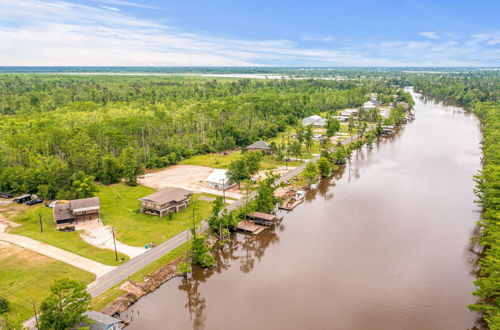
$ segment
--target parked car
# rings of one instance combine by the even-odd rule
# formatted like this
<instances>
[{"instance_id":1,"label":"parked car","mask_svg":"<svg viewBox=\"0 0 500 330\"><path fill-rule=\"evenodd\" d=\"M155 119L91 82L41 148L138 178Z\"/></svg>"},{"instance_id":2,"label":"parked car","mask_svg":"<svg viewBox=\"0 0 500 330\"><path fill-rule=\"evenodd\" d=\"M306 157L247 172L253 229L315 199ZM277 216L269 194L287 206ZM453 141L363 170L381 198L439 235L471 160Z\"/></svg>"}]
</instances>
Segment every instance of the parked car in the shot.
<instances>
[{"instance_id":1,"label":"parked car","mask_svg":"<svg viewBox=\"0 0 500 330\"><path fill-rule=\"evenodd\" d=\"M13 196L13 195L9 193L6 193L0 192L0 198L7 198L5 199L12 198Z\"/></svg>"},{"instance_id":2,"label":"parked car","mask_svg":"<svg viewBox=\"0 0 500 330\"><path fill-rule=\"evenodd\" d=\"M28 205L34 205L40 203L44 202L43 201L43 199L41 198L37 198L30 200L25 203Z\"/></svg>"}]
</instances>

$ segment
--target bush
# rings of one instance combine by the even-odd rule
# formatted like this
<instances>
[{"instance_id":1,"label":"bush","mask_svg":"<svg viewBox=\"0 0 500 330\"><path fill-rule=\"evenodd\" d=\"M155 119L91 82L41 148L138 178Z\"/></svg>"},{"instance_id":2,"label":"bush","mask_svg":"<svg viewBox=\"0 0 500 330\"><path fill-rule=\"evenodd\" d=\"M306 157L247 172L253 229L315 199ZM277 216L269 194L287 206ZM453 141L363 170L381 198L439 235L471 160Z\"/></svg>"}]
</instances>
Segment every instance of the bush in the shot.
<instances>
[{"instance_id":1,"label":"bush","mask_svg":"<svg viewBox=\"0 0 500 330\"><path fill-rule=\"evenodd\" d=\"M4 314L8 312L10 309L9 301L6 299L2 297L0 297L0 314Z\"/></svg>"}]
</instances>

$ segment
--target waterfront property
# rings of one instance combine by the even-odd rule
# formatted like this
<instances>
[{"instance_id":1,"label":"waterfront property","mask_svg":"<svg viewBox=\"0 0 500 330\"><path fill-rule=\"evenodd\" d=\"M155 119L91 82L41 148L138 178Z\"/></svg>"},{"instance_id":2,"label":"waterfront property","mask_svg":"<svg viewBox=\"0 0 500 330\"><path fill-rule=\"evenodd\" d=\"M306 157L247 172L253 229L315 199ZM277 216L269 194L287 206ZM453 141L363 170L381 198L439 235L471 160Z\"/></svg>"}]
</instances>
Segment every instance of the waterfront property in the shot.
<instances>
[{"instance_id":1,"label":"waterfront property","mask_svg":"<svg viewBox=\"0 0 500 330\"><path fill-rule=\"evenodd\" d=\"M246 216L247 219L252 221L257 224L267 226L271 226L277 222L279 221L279 219L276 215L272 214L264 213L255 211L248 214Z\"/></svg>"},{"instance_id":2,"label":"waterfront property","mask_svg":"<svg viewBox=\"0 0 500 330\"><path fill-rule=\"evenodd\" d=\"M266 153L267 154L271 153L270 146L269 144L262 140L260 140L256 142L247 147L247 150L250 151L262 151Z\"/></svg>"},{"instance_id":3,"label":"waterfront property","mask_svg":"<svg viewBox=\"0 0 500 330\"><path fill-rule=\"evenodd\" d=\"M100 312L94 311L88 311L83 314L91 321L89 322L83 322L78 325L78 328L83 328L91 330L119 330L120 326L121 320L110 316Z\"/></svg>"},{"instance_id":4,"label":"waterfront property","mask_svg":"<svg viewBox=\"0 0 500 330\"><path fill-rule=\"evenodd\" d=\"M267 228L266 226L262 226L254 223L254 222L247 220L242 220L244 221L240 221L237 225L237 228L242 231L251 233L256 235L258 234Z\"/></svg>"},{"instance_id":5,"label":"waterfront property","mask_svg":"<svg viewBox=\"0 0 500 330\"><path fill-rule=\"evenodd\" d=\"M67 201L60 201L53 207L53 216L57 229L64 229L66 228L75 230L80 226L86 224L100 222L100 216L99 212L100 208L100 201L98 197L89 198Z\"/></svg>"},{"instance_id":6,"label":"waterfront property","mask_svg":"<svg viewBox=\"0 0 500 330\"><path fill-rule=\"evenodd\" d=\"M207 184L208 187L211 188L219 190L225 190L235 185L235 183L231 182L227 176L227 170L219 169L215 169L209 176L206 180Z\"/></svg>"},{"instance_id":7,"label":"waterfront property","mask_svg":"<svg viewBox=\"0 0 500 330\"><path fill-rule=\"evenodd\" d=\"M318 115L315 115L304 118L302 121L303 125L304 126L311 126L311 125L315 127L322 127L326 125L327 120Z\"/></svg>"},{"instance_id":8,"label":"waterfront property","mask_svg":"<svg viewBox=\"0 0 500 330\"><path fill-rule=\"evenodd\" d=\"M181 188L171 187L166 187L152 194L139 199L141 202L141 212L159 216L162 217L170 213L176 213L185 209L186 209L190 198L192 196L192 192Z\"/></svg>"}]
</instances>

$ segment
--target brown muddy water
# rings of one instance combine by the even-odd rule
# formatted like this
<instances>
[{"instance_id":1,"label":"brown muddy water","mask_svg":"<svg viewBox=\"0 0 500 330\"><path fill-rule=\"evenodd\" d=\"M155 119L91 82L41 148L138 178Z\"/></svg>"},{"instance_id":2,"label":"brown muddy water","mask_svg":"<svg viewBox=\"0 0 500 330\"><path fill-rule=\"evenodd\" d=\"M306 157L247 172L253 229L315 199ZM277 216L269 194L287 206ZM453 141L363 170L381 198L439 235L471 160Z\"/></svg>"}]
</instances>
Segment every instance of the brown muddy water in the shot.
<instances>
[{"instance_id":1,"label":"brown muddy water","mask_svg":"<svg viewBox=\"0 0 500 330\"><path fill-rule=\"evenodd\" d=\"M309 193L307 201L285 216L280 226L256 237L238 234L233 244L218 254L219 264L215 269L204 271L196 269L192 280L176 278L166 283L156 291L142 299L121 317L131 321L129 329L426 329L467 329L473 327L478 316L467 310L467 305L474 302L472 293L476 258L469 243L480 214L474 203L473 176L480 167L480 127L477 119L460 108L427 102L416 97L416 120L400 130L393 138L383 140L372 148L355 152L349 165L333 179L322 181L317 191Z\"/></svg>"}]
</instances>

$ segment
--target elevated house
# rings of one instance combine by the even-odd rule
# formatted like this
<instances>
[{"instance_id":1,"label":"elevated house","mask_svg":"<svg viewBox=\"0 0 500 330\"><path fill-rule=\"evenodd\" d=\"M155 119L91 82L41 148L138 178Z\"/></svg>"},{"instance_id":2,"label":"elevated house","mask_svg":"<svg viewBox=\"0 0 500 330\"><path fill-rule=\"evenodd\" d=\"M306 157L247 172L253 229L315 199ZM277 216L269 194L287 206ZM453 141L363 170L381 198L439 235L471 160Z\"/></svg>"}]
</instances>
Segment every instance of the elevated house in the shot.
<instances>
[{"instance_id":1,"label":"elevated house","mask_svg":"<svg viewBox=\"0 0 500 330\"><path fill-rule=\"evenodd\" d=\"M340 115L347 118L353 116L357 116L359 114L359 110L357 109L346 109L342 111L341 111Z\"/></svg>"},{"instance_id":2,"label":"elevated house","mask_svg":"<svg viewBox=\"0 0 500 330\"><path fill-rule=\"evenodd\" d=\"M260 140L248 146L247 149L249 151L262 151L268 154L271 153L270 145L264 141L262 140Z\"/></svg>"},{"instance_id":3,"label":"elevated house","mask_svg":"<svg viewBox=\"0 0 500 330\"><path fill-rule=\"evenodd\" d=\"M308 126L321 127L325 126L327 122L327 120L318 115L314 115L304 118L302 121L303 126Z\"/></svg>"},{"instance_id":4,"label":"elevated house","mask_svg":"<svg viewBox=\"0 0 500 330\"><path fill-rule=\"evenodd\" d=\"M186 209L188 205L189 199L192 195L192 192L181 188L171 187L166 187L152 194L139 199L141 202L141 212L159 216L162 217L173 212L175 213Z\"/></svg>"},{"instance_id":5,"label":"elevated house","mask_svg":"<svg viewBox=\"0 0 500 330\"><path fill-rule=\"evenodd\" d=\"M210 188L220 190L225 190L235 185L235 183L231 182L227 176L227 170L219 169L215 169L209 176L206 180L207 186Z\"/></svg>"},{"instance_id":6,"label":"elevated house","mask_svg":"<svg viewBox=\"0 0 500 330\"><path fill-rule=\"evenodd\" d=\"M61 201L56 204L53 209L53 216L57 229L69 228L70 229L76 229L76 226L83 224L87 224L90 222L100 222L100 201L98 197L91 197L82 199L67 201L68 202Z\"/></svg>"}]
</instances>

